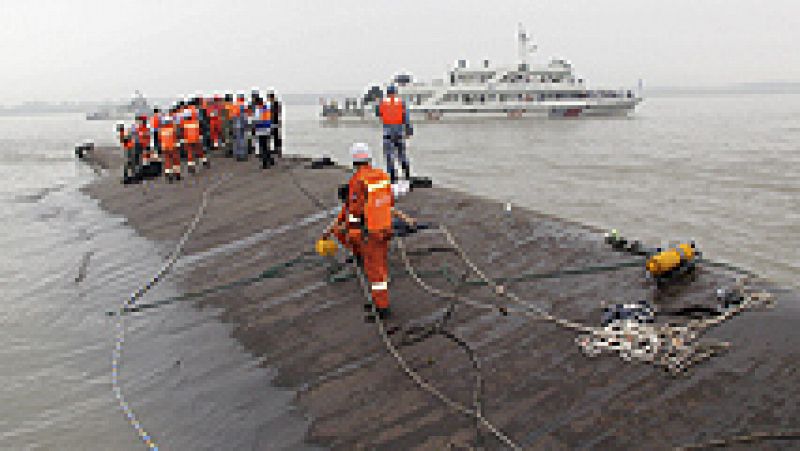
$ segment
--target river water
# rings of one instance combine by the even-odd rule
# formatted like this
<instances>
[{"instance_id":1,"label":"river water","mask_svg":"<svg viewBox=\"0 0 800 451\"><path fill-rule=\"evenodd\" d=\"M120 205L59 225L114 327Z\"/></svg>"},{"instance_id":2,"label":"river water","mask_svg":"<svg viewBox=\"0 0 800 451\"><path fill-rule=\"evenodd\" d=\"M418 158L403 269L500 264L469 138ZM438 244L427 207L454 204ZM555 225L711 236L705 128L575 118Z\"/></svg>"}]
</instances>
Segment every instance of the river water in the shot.
<instances>
[{"instance_id":1,"label":"river water","mask_svg":"<svg viewBox=\"0 0 800 451\"><path fill-rule=\"evenodd\" d=\"M654 243L693 238L707 257L740 265L789 286L800 287L796 279L800 241L800 95L727 95L692 97L658 97L647 99L631 118L579 120L505 120L418 124L409 147L414 172L432 177L435 183L498 200L498 216L506 202L602 227L619 229L623 234ZM132 449L143 448L112 396L110 372L115 320L105 315L150 276L169 249L141 238L121 218L108 215L78 189L98 176L72 156L74 143L87 137L99 144L114 142L113 122L86 122L79 114L0 118L0 293L0 381L0 449ZM127 399L163 449L299 449L309 421L292 407L293 393L269 386L273 375L231 339L229 327L215 320L213 311L198 312L185 303L129 323L120 375ZM361 140L380 150L380 132L372 126L320 127L317 105L286 105L285 152L317 156L326 154L346 163L350 143ZM152 297L162 299L177 291L169 277L155 288Z\"/></svg>"}]
</instances>

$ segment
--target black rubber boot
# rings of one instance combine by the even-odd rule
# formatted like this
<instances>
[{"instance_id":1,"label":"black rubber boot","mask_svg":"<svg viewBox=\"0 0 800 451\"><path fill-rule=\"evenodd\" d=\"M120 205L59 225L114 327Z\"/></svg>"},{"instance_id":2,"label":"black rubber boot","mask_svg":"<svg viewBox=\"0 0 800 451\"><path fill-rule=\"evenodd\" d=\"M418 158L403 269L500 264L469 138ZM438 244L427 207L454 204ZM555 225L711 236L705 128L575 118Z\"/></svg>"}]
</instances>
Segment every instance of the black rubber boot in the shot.
<instances>
[{"instance_id":1,"label":"black rubber boot","mask_svg":"<svg viewBox=\"0 0 800 451\"><path fill-rule=\"evenodd\" d=\"M386 307L388 308L376 308L377 313L379 318L382 320L386 320L390 318L391 316L391 312L390 308Z\"/></svg>"}]
</instances>

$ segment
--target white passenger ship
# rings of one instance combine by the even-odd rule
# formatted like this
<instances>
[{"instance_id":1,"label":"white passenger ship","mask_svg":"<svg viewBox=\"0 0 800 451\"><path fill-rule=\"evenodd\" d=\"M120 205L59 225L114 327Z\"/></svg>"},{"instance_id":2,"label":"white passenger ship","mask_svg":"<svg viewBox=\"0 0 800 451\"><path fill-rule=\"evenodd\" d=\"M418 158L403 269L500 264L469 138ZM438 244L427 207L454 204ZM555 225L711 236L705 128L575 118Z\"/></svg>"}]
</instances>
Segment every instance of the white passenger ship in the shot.
<instances>
[{"instance_id":1,"label":"white passenger ship","mask_svg":"<svg viewBox=\"0 0 800 451\"><path fill-rule=\"evenodd\" d=\"M136 90L131 100L128 104L114 106L87 113L86 120L110 120L129 121L133 120L136 115L147 114L152 114L152 109L145 98L140 91Z\"/></svg>"},{"instance_id":2,"label":"white passenger ship","mask_svg":"<svg viewBox=\"0 0 800 451\"><path fill-rule=\"evenodd\" d=\"M487 59L477 67L470 67L466 60L459 60L449 72L446 80L435 80L431 83L415 82L412 76L405 74L397 75L384 86L372 86L361 99L347 98L342 105L335 101L322 101L322 117L326 122L353 121L376 121L375 107L381 98L388 84L394 84L407 105L412 120L440 120L449 118L486 117L520 118L525 117L574 117L608 115L627 115L642 99L636 89L589 89L585 80L575 76L571 63L563 59L553 59L545 64L536 64L528 62L536 47L530 43L530 38L520 24L518 33L519 61L516 65L493 67Z\"/></svg>"}]
</instances>

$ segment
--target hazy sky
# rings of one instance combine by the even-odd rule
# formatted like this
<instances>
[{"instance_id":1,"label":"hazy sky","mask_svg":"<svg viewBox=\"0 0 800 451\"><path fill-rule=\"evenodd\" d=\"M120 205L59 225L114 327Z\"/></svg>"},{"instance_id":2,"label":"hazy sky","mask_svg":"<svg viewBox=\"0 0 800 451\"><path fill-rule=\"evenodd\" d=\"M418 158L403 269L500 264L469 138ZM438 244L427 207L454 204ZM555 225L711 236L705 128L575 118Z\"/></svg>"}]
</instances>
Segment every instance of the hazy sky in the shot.
<instances>
[{"instance_id":1,"label":"hazy sky","mask_svg":"<svg viewBox=\"0 0 800 451\"><path fill-rule=\"evenodd\" d=\"M651 0L456 1L418 0L154 1L74 1L0 0L0 103L14 103L26 100L91 100L128 97L137 88L152 97L170 96L197 91L275 87L280 92L317 92L335 90L359 90L372 81L382 82L402 68L421 78L441 77L457 58L511 63L516 59L516 23L523 22L539 46L538 59L561 56L571 60L577 72L595 86L634 86L640 77L650 86L693 86L769 80L800 80L800 0Z\"/></svg>"}]
</instances>

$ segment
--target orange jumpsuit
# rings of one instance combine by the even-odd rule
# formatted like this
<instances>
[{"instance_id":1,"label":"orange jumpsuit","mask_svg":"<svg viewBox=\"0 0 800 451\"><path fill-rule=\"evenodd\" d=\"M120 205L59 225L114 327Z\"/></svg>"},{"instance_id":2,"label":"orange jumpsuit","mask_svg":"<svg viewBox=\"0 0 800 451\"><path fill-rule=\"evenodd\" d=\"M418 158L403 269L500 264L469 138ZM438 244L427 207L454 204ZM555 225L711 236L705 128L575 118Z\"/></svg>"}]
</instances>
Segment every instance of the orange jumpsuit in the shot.
<instances>
[{"instance_id":1,"label":"orange jumpsuit","mask_svg":"<svg viewBox=\"0 0 800 451\"><path fill-rule=\"evenodd\" d=\"M221 111L221 106L219 105L219 101L215 100L208 108L209 120L209 132L212 148L216 148L220 147L221 141L222 124Z\"/></svg>"},{"instance_id":2,"label":"orange jumpsuit","mask_svg":"<svg viewBox=\"0 0 800 451\"><path fill-rule=\"evenodd\" d=\"M198 112L194 106L190 106L185 110L189 112L189 117L182 117L181 124L186 152L187 164L191 169L196 166L198 160L202 163L207 161L203 150L200 131L200 126Z\"/></svg>"},{"instance_id":3,"label":"orange jumpsuit","mask_svg":"<svg viewBox=\"0 0 800 451\"><path fill-rule=\"evenodd\" d=\"M177 132L176 127L172 122L160 124L159 132L158 133L164 164L164 174L166 175L175 174L179 176L181 167L179 151L177 147Z\"/></svg>"},{"instance_id":4,"label":"orange jumpsuit","mask_svg":"<svg viewBox=\"0 0 800 451\"><path fill-rule=\"evenodd\" d=\"M363 267L370 284L370 291L375 307L382 309L389 308L388 279L388 246L392 235L391 222L391 209L394 204L388 175L383 170L365 165L359 168L349 181L349 193L347 202L343 206L333 230L334 234L340 242L363 260ZM384 190L385 201L376 208L369 199L370 193Z\"/></svg>"},{"instance_id":5,"label":"orange jumpsuit","mask_svg":"<svg viewBox=\"0 0 800 451\"><path fill-rule=\"evenodd\" d=\"M141 166L147 166L150 162L151 157L150 146L150 134L146 119L138 123L136 127L136 140L141 152Z\"/></svg>"}]
</instances>

